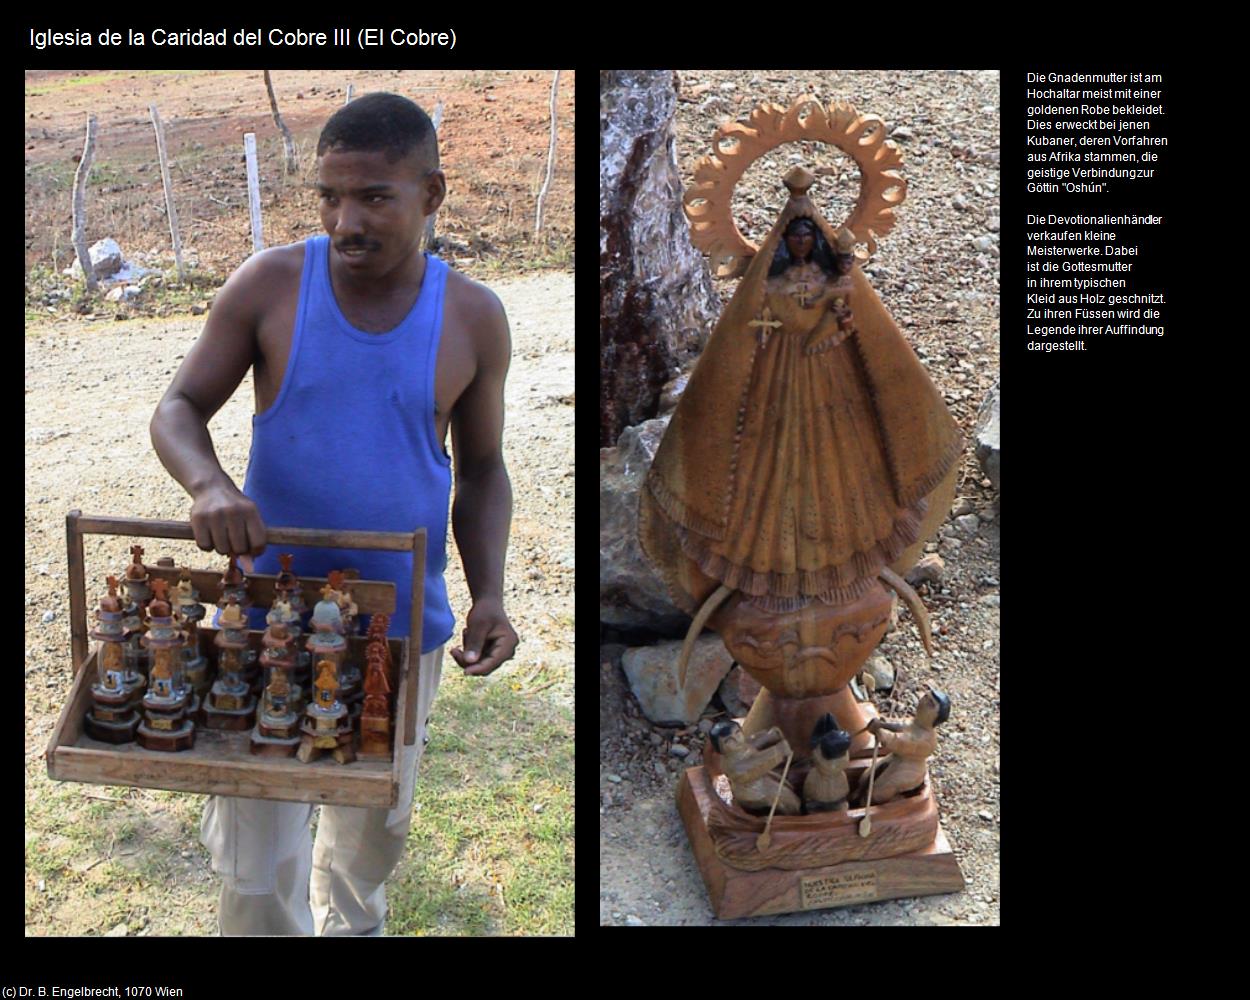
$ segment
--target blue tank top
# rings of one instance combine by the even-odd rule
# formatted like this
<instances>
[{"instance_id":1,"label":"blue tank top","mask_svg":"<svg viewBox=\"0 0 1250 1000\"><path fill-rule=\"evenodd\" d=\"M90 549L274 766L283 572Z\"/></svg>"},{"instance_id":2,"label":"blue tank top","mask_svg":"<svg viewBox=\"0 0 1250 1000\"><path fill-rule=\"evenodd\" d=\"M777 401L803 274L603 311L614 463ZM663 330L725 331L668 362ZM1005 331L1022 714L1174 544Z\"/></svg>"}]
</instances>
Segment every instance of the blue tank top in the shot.
<instances>
[{"instance_id":1,"label":"blue tank top","mask_svg":"<svg viewBox=\"0 0 1250 1000\"><path fill-rule=\"evenodd\" d=\"M428 531L421 652L435 650L449 639L455 626L444 579L451 462L435 435L435 369L442 324L447 265L428 253L421 292L407 316L391 331L379 335L358 330L346 320L333 294L329 275L328 236L305 240L305 257L290 355L278 397L266 412L253 417L253 435L244 491L257 504L266 525L309 528L409 532L423 525ZM293 571L300 576L326 576L331 569L358 568L361 578L396 582L397 604L389 635L410 635L412 556L406 553L270 545L256 561L256 572L277 573L279 551L294 552Z\"/></svg>"}]
</instances>

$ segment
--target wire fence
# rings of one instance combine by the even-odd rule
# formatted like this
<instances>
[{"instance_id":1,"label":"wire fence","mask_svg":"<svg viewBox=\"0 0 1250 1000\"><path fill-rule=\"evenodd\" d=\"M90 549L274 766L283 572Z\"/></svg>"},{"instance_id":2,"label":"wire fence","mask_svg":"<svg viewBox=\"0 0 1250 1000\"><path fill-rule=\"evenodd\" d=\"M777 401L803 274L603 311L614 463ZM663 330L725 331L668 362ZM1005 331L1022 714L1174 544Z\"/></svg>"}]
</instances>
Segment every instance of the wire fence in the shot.
<instances>
[{"instance_id":1,"label":"wire fence","mask_svg":"<svg viewBox=\"0 0 1250 1000\"><path fill-rule=\"evenodd\" d=\"M320 231L315 194L315 144L321 123L290 121L300 169L288 174L283 140L269 114L213 115L181 118L162 110L158 101L183 258L189 272L221 279L252 253L243 134L251 130L256 136L264 246L297 241ZM172 268L174 257L153 122L145 106L141 113L100 122L85 198L87 244L109 237L119 242L126 260L154 270ZM471 253L503 243L535 243L534 214L546 162L544 148L523 161L510 150L503 156L494 153L498 176L467 172L437 216L438 235L463 238L457 249ZM26 269L48 269L59 275L75 262L69 214L70 196L83 133L75 140L78 154L26 165ZM557 155L556 188L563 179L570 220L572 194L571 143L565 143ZM422 93L421 102L433 107L438 97ZM485 217L496 230L487 240ZM554 188L552 201L562 196Z\"/></svg>"},{"instance_id":2,"label":"wire fence","mask_svg":"<svg viewBox=\"0 0 1250 1000\"><path fill-rule=\"evenodd\" d=\"M237 133L234 150L206 142L212 123L176 120L164 123L170 180L184 257L189 268L215 270L235 265L251 252L247 181L242 132ZM136 123L126 122L120 132L102 127L98 134L95 161L86 184L86 224L88 244L109 236L119 243L127 259L149 266L172 263L173 251L153 126L146 122L150 151L144 159L132 131ZM70 266L75 258L65 214L75 163L60 160L28 166L26 173L28 224L27 268L43 264L58 272ZM286 175L281 138L257 136L262 216L266 231L266 244L292 241L315 231L316 212L310 212L311 150L301 149L300 163L306 165L297 175ZM305 226L291 225L291 213L308 220ZM28 237L42 230L43 239Z\"/></svg>"}]
</instances>

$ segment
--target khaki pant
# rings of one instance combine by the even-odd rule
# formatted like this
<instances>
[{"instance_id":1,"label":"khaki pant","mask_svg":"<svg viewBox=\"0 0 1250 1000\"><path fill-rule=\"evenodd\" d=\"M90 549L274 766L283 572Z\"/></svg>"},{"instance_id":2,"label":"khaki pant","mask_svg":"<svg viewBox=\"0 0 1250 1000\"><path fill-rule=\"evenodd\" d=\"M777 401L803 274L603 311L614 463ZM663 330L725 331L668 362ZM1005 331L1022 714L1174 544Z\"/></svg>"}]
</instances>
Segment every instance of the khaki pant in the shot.
<instances>
[{"instance_id":1,"label":"khaki pant","mask_svg":"<svg viewBox=\"0 0 1250 1000\"><path fill-rule=\"evenodd\" d=\"M202 818L200 839L212 856L213 869L224 879L219 904L219 930L222 935L382 935L386 913L384 882L403 855L411 814L416 773L425 742L426 723L440 677L443 649L422 655L419 667L416 740L412 747L404 747L401 733L396 741L402 755L398 805L390 810L323 805L314 844L309 833L314 805L216 796L209 799Z\"/></svg>"}]
</instances>

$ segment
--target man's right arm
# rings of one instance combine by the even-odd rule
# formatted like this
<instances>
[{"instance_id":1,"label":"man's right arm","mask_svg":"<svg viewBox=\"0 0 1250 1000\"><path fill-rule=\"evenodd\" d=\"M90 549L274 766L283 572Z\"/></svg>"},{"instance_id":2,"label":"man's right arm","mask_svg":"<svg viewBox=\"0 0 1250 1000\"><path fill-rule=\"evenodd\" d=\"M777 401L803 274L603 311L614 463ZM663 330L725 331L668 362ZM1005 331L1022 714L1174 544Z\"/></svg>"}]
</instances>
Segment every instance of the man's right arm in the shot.
<instances>
[{"instance_id":1,"label":"man's right arm","mask_svg":"<svg viewBox=\"0 0 1250 1000\"><path fill-rule=\"evenodd\" d=\"M149 426L153 445L166 470L185 488L193 501L190 518L196 542L201 549L224 554L256 554L264 549L266 532L258 510L226 474L216 456L206 425L239 385L256 357L258 328L264 301L263 291L267 274L274 269L261 253L243 264L217 293L201 336L187 353L168 390L159 403Z\"/></svg>"}]
</instances>

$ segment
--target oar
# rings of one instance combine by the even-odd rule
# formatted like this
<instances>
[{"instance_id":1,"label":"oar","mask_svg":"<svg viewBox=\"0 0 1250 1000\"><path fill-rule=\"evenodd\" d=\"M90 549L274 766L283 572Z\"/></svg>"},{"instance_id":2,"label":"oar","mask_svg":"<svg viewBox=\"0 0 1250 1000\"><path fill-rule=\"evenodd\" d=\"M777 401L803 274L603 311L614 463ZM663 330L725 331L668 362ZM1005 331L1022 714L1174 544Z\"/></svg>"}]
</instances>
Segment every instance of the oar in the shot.
<instances>
[{"instance_id":1,"label":"oar","mask_svg":"<svg viewBox=\"0 0 1250 1000\"><path fill-rule=\"evenodd\" d=\"M782 777L769 814L765 829L757 838L756 843L757 849L761 852L766 851L770 844L770 828L772 819L782 791L785 786L785 781L793 756L792 750L787 758Z\"/></svg>"},{"instance_id":2,"label":"oar","mask_svg":"<svg viewBox=\"0 0 1250 1000\"><path fill-rule=\"evenodd\" d=\"M874 739L874 746L872 760L870 767L870 780L865 807L865 814L859 825L858 832L861 837L868 837L871 831L871 821L869 815L871 805L878 750L880 744L878 739Z\"/></svg>"}]
</instances>

